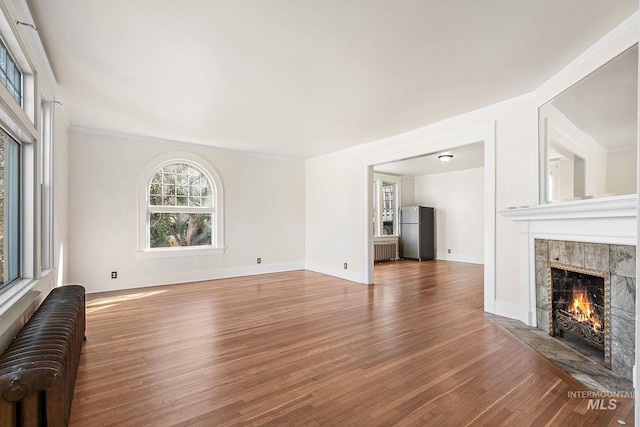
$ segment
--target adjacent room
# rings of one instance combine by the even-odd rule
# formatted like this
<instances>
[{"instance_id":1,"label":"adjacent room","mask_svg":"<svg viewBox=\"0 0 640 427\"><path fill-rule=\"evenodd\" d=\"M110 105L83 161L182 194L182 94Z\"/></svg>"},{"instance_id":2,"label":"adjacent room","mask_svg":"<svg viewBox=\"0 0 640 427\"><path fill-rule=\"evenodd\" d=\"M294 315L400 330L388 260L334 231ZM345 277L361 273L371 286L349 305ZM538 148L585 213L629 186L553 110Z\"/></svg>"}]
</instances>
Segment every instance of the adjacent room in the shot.
<instances>
[{"instance_id":1,"label":"adjacent room","mask_svg":"<svg viewBox=\"0 0 640 427\"><path fill-rule=\"evenodd\" d=\"M638 227L638 50L640 15L638 0L548 0L428 1L346 0L342 2L262 0L168 1L0 0L0 425L140 426L331 425L633 425L639 414L635 393L638 337L636 295Z\"/></svg>"}]
</instances>

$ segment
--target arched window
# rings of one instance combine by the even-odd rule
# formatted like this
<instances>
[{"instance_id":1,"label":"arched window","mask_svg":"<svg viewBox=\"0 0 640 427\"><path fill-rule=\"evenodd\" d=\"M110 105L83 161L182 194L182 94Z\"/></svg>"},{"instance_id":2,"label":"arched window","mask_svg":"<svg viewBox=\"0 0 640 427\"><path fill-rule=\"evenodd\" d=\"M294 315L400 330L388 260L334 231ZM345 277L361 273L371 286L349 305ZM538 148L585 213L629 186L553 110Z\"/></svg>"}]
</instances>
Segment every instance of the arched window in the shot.
<instances>
[{"instance_id":1,"label":"arched window","mask_svg":"<svg viewBox=\"0 0 640 427\"><path fill-rule=\"evenodd\" d=\"M222 231L222 189L220 181L215 171L202 160L194 161L194 155L183 153L180 155L167 155L151 163L144 174L144 231L140 249L147 252L162 251L178 252L183 249L223 250Z\"/></svg>"}]
</instances>

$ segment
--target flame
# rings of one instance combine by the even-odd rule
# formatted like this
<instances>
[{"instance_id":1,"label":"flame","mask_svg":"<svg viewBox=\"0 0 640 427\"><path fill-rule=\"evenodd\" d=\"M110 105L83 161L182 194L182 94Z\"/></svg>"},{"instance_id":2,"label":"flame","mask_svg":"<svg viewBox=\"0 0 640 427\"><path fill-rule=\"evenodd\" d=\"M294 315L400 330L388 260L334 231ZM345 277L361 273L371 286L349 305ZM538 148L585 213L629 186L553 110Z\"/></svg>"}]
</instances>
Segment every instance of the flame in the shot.
<instances>
[{"instance_id":1,"label":"flame","mask_svg":"<svg viewBox=\"0 0 640 427\"><path fill-rule=\"evenodd\" d=\"M590 321L593 325L593 329L597 330L602 328L601 322L599 316L596 315L593 306L593 304L585 290L573 290L573 302L567 311L572 314L577 321L583 322Z\"/></svg>"}]
</instances>

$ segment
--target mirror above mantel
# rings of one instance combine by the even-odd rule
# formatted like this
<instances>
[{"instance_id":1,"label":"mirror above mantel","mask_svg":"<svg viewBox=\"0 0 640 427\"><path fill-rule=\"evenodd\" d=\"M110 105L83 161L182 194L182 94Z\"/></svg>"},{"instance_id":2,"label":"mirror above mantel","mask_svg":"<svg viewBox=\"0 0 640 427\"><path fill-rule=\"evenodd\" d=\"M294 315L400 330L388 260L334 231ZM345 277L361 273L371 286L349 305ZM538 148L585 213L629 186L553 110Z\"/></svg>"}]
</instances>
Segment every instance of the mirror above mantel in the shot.
<instances>
[{"instance_id":1,"label":"mirror above mantel","mask_svg":"<svg viewBox=\"0 0 640 427\"><path fill-rule=\"evenodd\" d=\"M638 100L638 45L635 44L539 108L540 204L637 194Z\"/></svg>"}]
</instances>

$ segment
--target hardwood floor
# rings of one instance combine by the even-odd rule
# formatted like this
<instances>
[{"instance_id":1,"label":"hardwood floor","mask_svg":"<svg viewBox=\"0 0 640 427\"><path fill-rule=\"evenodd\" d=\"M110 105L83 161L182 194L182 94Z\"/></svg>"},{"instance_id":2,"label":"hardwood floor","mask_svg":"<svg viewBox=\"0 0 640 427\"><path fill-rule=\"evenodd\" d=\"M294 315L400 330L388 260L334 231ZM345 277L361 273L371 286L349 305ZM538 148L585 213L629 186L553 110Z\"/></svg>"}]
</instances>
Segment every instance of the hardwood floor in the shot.
<instances>
[{"instance_id":1,"label":"hardwood floor","mask_svg":"<svg viewBox=\"0 0 640 427\"><path fill-rule=\"evenodd\" d=\"M591 409L587 398L570 397L568 392L587 389L495 323L494 316L482 312L483 266L442 261L413 262L401 261L376 265L376 285L366 286L307 271L290 272L90 295L87 301L87 339L81 357L71 415L70 426L154 426L319 425L370 426L374 425L495 426L553 425L562 426L619 425L617 419L633 425L633 399L604 399L605 406L615 404L615 409Z\"/></svg>"}]
</instances>

